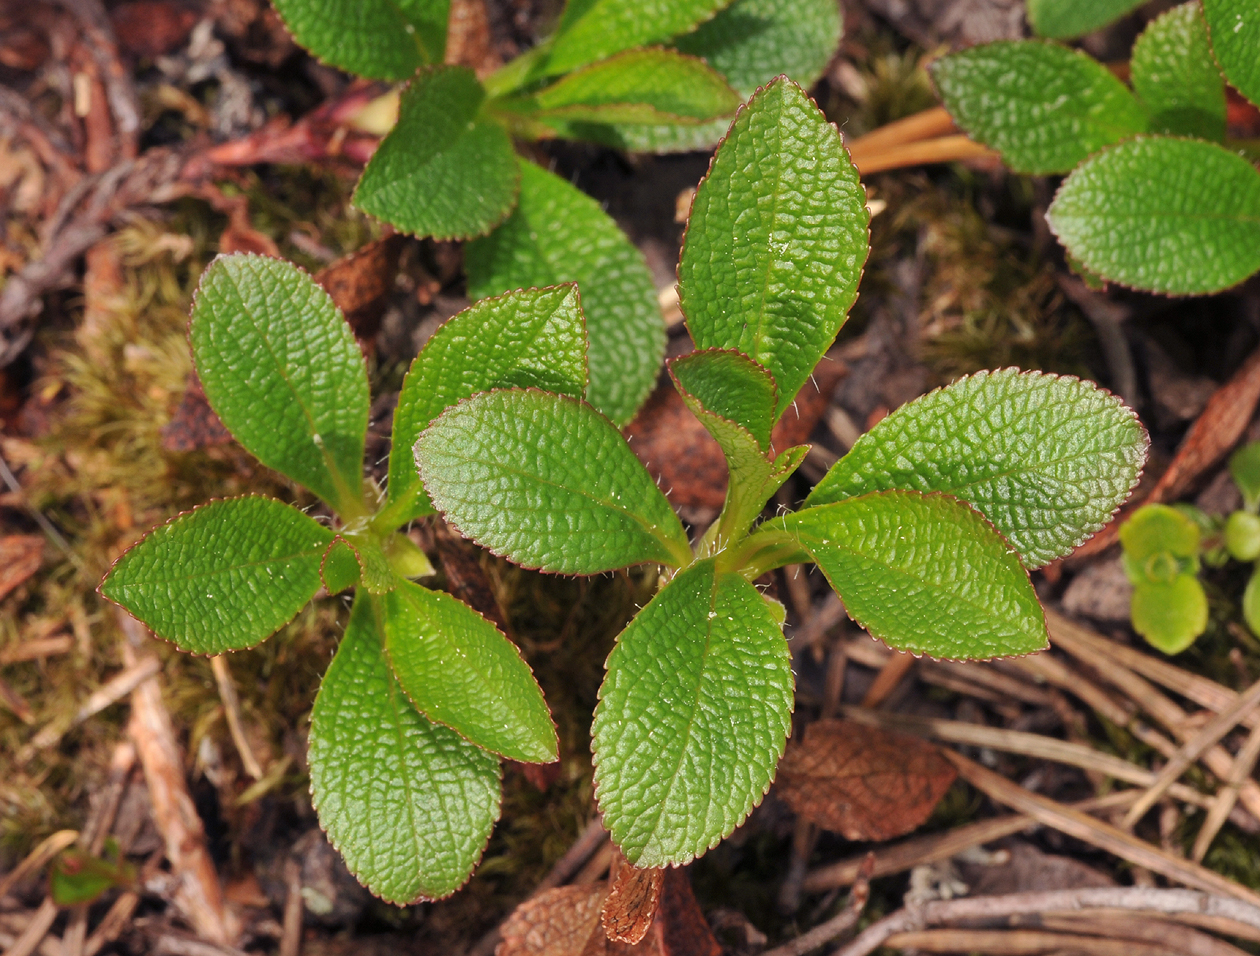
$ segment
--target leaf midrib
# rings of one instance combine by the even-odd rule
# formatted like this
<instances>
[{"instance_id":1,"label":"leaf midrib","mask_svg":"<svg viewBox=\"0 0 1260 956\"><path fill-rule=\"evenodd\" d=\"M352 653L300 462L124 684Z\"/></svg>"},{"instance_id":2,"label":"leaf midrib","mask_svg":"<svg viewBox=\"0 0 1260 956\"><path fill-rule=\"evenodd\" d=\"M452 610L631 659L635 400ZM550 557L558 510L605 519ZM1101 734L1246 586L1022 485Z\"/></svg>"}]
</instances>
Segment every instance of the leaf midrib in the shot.
<instances>
[{"instance_id":1,"label":"leaf midrib","mask_svg":"<svg viewBox=\"0 0 1260 956\"><path fill-rule=\"evenodd\" d=\"M295 403L301 410L308 424L308 434L332 480L332 491L335 498L339 491L338 485L345 482L345 476L341 475L328 450L311 411L290 379L287 365L281 362L274 350L269 335L256 323L252 309L245 306L246 299L234 273L225 270L225 275L233 287L242 307L240 312L262 341L265 348L274 365L278 375L293 397ZM318 443L314 440L317 435L322 439Z\"/></svg>"},{"instance_id":2,"label":"leaf midrib","mask_svg":"<svg viewBox=\"0 0 1260 956\"><path fill-rule=\"evenodd\" d=\"M647 523L644 518L622 506L597 497L593 494L584 490L559 483L519 469L496 459L487 460L471 456L449 448L442 450L443 455L460 461L487 466L496 471L509 474L549 488L556 488L581 497L632 518L652 538L663 547L668 555L671 549L668 542L658 534L659 526ZM509 438L513 437L505 429L497 428L500 434ZM496 427L485 423L481 423L490 427Z\"/></svg>"},{"instance_id":3,"label":"leaf midrib","mask_svg":"<svg viewBox=\"0 0 1260 956\"><path fill-rule=\"evenodd\" d=\"M645 848L648 841L657 841L657 832L668 800L673 794L696 723L699 709L700 691L704 683L708 659L712 649L715 617L706 616L704 648L701 657L701 664L696 682L686 728L682 738L682 743L677 752L678 756L663 797L659 802L657 811L653 818L653 822L645 840ZM708 613L716 614L716 597L720 577L714 568L708 606Z\"/></svg>"}]
</instances>

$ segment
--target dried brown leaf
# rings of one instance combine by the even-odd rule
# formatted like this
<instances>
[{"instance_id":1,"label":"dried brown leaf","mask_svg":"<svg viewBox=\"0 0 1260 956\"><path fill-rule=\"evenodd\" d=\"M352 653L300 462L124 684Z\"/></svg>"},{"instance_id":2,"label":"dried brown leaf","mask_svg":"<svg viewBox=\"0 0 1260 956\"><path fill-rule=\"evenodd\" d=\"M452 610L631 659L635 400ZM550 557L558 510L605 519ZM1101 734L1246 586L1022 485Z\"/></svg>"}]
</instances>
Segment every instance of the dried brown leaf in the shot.
<instances>
[{"instance_id":1,"label":"dried brown leaf","mask_svg":"<svg viewBox=\"0 0 1260 956\"><path fill-rule=\"evenodd\" d=\"M656 923L659 932L661 956L722 956L724 950L713 934L692 891L686 869L670 868L665 871L664 880Z\"/></svg>"},{"instance_id":2,"label":"dried brown leaf","mask_svg":"<svg viewBox=\"0 0 1260 956\"><path fill-rule=\"evenodd\" d=\"M11 535L0 538L0 598L4 597L36 573L39 569L42 560L44 541L41 535Z\"/></svg>"},{"instance_id":3,"label":"dried brown leaf","mask_svg":"<svg viewBox=\"0 0 1260 956\"><path fill-rule=\"evenodd\" d=\"M402 243L401 235L392 235L370 242L359 249L333 262L313 277L324 288L345 315L357 338L370 339L377 333L389 293L392 289Z\"/></svg>"},{"instance_id":4,"label":"dried brown leaf","mask_svg":"<svg viewBox=\"0 0 1260 956\"><path fill-rule=\"evenodd\" d=\"M666 380L658 386L634 421L625 429L631 448L667 492L672 503L680 507L721 508L725 497L727 469L720 447L686 406L673 385ZM811 381L807 381L772 431L772 447L778 451L805 442L826 409L836 385L848 370L841 362L825 360L817 366Z\"/></svg>"},{"instance_id":5,"label":"dried brown leaf","mask_svg":"<svg viewBox=\"0 0 1260 956\"><path fill-rule=\"evenodd\" d=\"M128 53L150 58L173 53L184 45L199 19L199 13L188 5L177 0L129 0L110 10L110 18L120 47Z\"/></svg>"},{"instance_id":6,"label":"dried brown leaf","mask_svg":"<svg viewBox=\"0 0 1260 956\"><path fill-rule=\"evenodd\" d=\"M185 393L171 420L161 430L162 447L167 451L184 452L206 447L226 444L232 441L232 437L209 404L202 386L195 373L190 373Z\"/></svg>"},{"instance_id":7,"label":"dried brown leaf","mask_svg":"<svg viewBox=\"0 0 1260 956\"><path fill-rule=\"evenodd\" d=\"M623 862L616 870L611 889L601 911L601 922L609 940L634 944L642 941L652 924L660 901L664 871L658 868L638 868Z\"/></svg>"},{"instance_id":8,"label":"dried brown leaf","mask_svg":"<svg viewBox=\"0 0 1260 956\"><path fill-rule=\"evenodd\" d=\"M667 956L660 950L656 933L652 933L643 941L634 945L612 942L607 939L600 921L600 910L608 892L607 884L599 883L550 889L521 904L501 927L502 941L496 949L496 956Z\"/></svg>"},{"instance_id":9,"label":"dried brown leaf","mask_svg":"<svg viewBox=\"0 0 1260 956\"><path fill-rule=\"evenodd\" d=\"M810 724L801 742L790 744L778 770L778 794L797 814L825 829L839 832L851 840L886 840L913 831L925 821L958 775L955 769L936 747L918 738L842 720L823 720Z\"/></svg>"}]
</instances>

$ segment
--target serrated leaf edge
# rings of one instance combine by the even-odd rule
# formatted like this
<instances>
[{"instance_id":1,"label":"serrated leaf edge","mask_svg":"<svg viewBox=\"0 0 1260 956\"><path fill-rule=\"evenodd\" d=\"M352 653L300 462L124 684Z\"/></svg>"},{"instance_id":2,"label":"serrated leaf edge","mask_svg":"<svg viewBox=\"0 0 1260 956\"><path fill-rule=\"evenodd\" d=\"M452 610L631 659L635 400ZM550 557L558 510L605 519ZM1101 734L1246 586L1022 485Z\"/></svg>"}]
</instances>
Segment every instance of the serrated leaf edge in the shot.
<instances>
[{"instance_id":1,"label":"serrated leaf edge","mask_svg":"<svg viewBox=\"0 0 1260 956\"><path fill-rule=\"evenodd\" d=\"M221 260L246 258L277 262L294 269L313 284L320 294L326 298L357 346L357 340L343 312L327 290L303 267L282 257L250 252L236 252L232 253L220 253L213 258L203 271L193 291L185 333L194 370L199 380L203 382L196 353L192 340L193 329L203 282L212 267ZM206 401L237 444L261 464L287 481L304 488L301 482L262 462L236 435L222 418L221 414L207 393ZM367 372L366 363L361 359L357 366L362 377L369 402L369 427L370 419L371 387ZM321 449L321 457L335 484L340 476L328 457L326 450ZM336 513L336 502L326 502L332 508ZM360 461L360 472L362 472L364 463ZM363 480L360 473L359 480ZM315 495L322 500L322 496Z\"/></svg>"},{"instance_id":2,"label":"serrated leaf edge","mask_svg":"<svg viewBox=\"0 0 1260 956\"><path fill-rule=\"evenodd\" d=\"M435 241L467 241L489 235L508 219L519 203L521 176L519 158L513 150L513 155L516 160L512 202L505 209L484 231L465 233L461 232L420 234L404 228L362 208L357 199L363 180L362 173L350 197L350 203L353 208L374 220L388 226L399 233L419 238L429 238ZM444 64L430 64L419 68L414 75L398 88L400 100L420 75L450 69L466 70L471 73L471 68ZM488 117L476 116L472 122L492 123L503 128L498 121ZM382 138L377 151L395 131L396 127ZM508 148L512 148L510 132Z\"/></svg>"},{"instance_id":3,"label":"serrated leaf edge","mask_svg":"<svg viewBox=\"0 0 1260 956\"><path fill-rule=\"evenodd\" d=\"M756 89L753 93L736 111L726 132L714 147L708 167L692 194L686 221L680 243L679 259L675 267L675 284L681 291L681 279L680 272L682 256L691 227L695 203L701 188L710 178L719 153L730 136L736 122L757 96L778 83L784 82L796 87L813 107L823 116L824 120L835 132L845 158L859 175L859 182L865 193L865 186L862 182L860 172L852 159L851 152L837 123L826 119L826 115L814 98L809 95L807 90L786 74L780 74ZM859 289L871 251L870 234L870 218L869 209L864 206L866 213L866 253L856 275L855 290ZM679 308L683 315L688 334L692 334L690 321L680 295Z\"/></svg>"},{"instance_id":4,"label":"serrated leaf edge","mask_svg":"<svg viewBox=\"0 0 1260 956\"><path fill-rule=\"evenodd\" d=\"M557 726L549 704L547 705L557 756L549 760L534 760L518 757L509 757L487 748L469 738L455 727L431 715L412 697L399 677L394 666L387 635L382 634L382 653L396 682L411 705L433 723L446 727L477 748L500 759L508 759L525 764L547 765L559 761L559 742ZM532 678L546 704L546 697L531 666L521 653L519 646L491 621L474 608L448 592L434 592L444 594L462 604L492 627L495 631L513 650ZM386 615L384 608L379 608L379 615L382 625ZM418 585L413 586L427 591L432 590Z\"/></svg>"},{"instance_id":5,"label":"serrated leaf edge","mask_svg":"<svg viewBox=\"0 0 1260 956\"><path fill-rule=\"evenodd\" d=\"M777 407L779 396L778 384L772 372L754 359L737 349L717 347L710 347L697 350L667 359L665 363L666 369L675 388L683 398L691 398L707 413L752 435L751 431L744 426L707 408L699 398L685 388L678 378L674 370L675 364L695 356L718 353L733 355L743 358L756 368L765 373L771 383L773 400L772 409ZM773 443L762 446L761 442L752 436L769 460L773 457Z\"/></svg>"},{"instance_id":6,"label":"serrated leaf edge","mask_svg":"<svg viewBox=\"0 0 1260 956\"><path fill-rule=\"evenodd\" d=\"M1149 455L1151 443L1150 435L1137 413L1119 396L1095 382L1075 375L1056 373L1033 369L1027 370L1014 366L1005 366L998 369L982 370L959 377L946 385L939 386L893 411L888 417L893 417L909 405L937 394L968 380L990 378L1005 373L1013 373L1013 377L1047 379L1069 383L1076 382L1090 387L1126 415L1137 427L1141 437L1140 454L1141 458L1127 492L1101 524L1083 533L1068 552L1041 564L1030 565L1019 551L1006 542L1020 556L1020 562L1028 570L1036 570L1066 557L1108 525L1130 499L1140 482L1141 472ZM957 498L989 520L976 506L966 499L946 492L929 492ZM809 499L815 489L811 490L800 510L836 502L827 502L811 505ZM866 441L871 429L858 437L858 442ZM892 490L915 491L912 489L887 489Z\"/></svg>"},{"instance_id":7,"label":"serrated leaf edge","mask_svg":"<svg viewBox=\"0 0 1260 956\"><path fill-rule=\"evenodd\" d=\"M530 388L490 389L465 398L444 410L431 424L435 423L453 409L473 400L479 395L491 394L501 392L536 393L583 405L589 408L601 417L620 435L622 430L607 416L584 399L579 400L572 397L548 392L531 386ZM524 569L544 574L553 574L561 576L575 576L586 577L592 575L574 575L568 572L555 571L542 567L519 562L510 558L505 554L480 542L464 532L456 522L434 502L435 511L440 514L445 522L465 539L473 541L490 553ZM609 571L645 564L657 563L650 561L641 561L631 564L619 565ZM642 526L647 528L636 514L622 508ZM661 543L665 544L655 531L648 532ZM417 462L417 472L419 467ZM421 480L423 484L423 474Z\"/></svg>"},{"instance_id":8,"label":"serrated leaf edge","mask_svg":"<svg viewBox=\"0 0 1260 956\"><path fill-rule=\"evenodd\" d=\"M786 750L787 743L792 738L794 726L790 718L795 711L796 673L789 660L788 674L791 685L791 699L789 703L789 718L787 732L776 756L774 769L760 794L755 796L746 814L732 826L730 830L718 836L699 853L689 855L684 859L677 861L665 861L664 866L675 868L685 866L717 846L748 819L761 804L773 785L777 776L778 766ZM592 765L594 772L592 782L592 791L597 809L601 806L601 781L598 771L600 760L599 754L595 751L592 738ZM612 655L619 645L629 624L616 637L613 648L606 657L604 664L605 678ZM597 694L596 716L603 706L603 695L604 683L602 679ZM722 571L715 566L714 581L715 590L718 578L726 574L739 576L736 572ZM779 635L786 643L786 638L779 624ZM757 589L761 598L766 601L766 596ZM643 613L641 608L636 614Z\"/></svg>"},{"instance_id":9,"label":"serrated leaf edge","mask_svg":"<svg viewBox=\"0 0 1260 956\"><path fill-rule=\"evenodd\" d=\"M1019 553L1010 543L1005 536L986 516L967 501L945 492L933 492L925 493L895 488L892 492L886 491L873 492L843 500L854 501L878 495L896 494L917 495L924 498L935 498L948 499L961 504L980 518L1005 546L1008 552L1018 557ZM938 657L927 652L903 651L917 658L925 657L935 661L981 661L1022 657L1041 652L1050 647L1048 626L1045 619L1044 607L1033 586L1029 569L1019 560L1018 564L1025 576L1041 613L1042 628L1046 633L1046 641L1043 647L1020 654L1004 654L989 658L973 657L952 658L945 656ZM884 635L852 615L846 605L846 614L872 637L894 650L900 650L888 641ZM839 588L833 583L825 570L815 562L837 596L841 596ZM813 555L809 548L800 542L801 551ZM790 530L785 527L784 532L795 539ZM982 605L972 605L983 609Z\"/></svg>"},{"instance_id":10,"label":"serrated leaf edge","mask_svg":"<svg viewBox=\"0 0 1260 956\"><path fill-rule=\"evenodd\" d=\"M325 591L331 596L342 593L350 588L335 592L330 590L325 575L325 567L332 550L340 543L344 544L351 549L360 568L360 582L362 578L362 561L359 551L352 542L338 533L329 543L321 559L319 574ZM357 583L349 587L358 587Z\"/></svg>"},{"instance_id":11,"label":"serrated leaf edge","mask_svg":"<svg viewBox=\"0 0 1260 956\"><path fill-rule=\"evenodd\" d=\"M1058 186L1044 215L1047 226L1066 252L1071 252L1057 230L1051 217L1055 204L1072 176L1084 167L1106 153L1121 147L1145 140L1176 140L1204 144L1218 148L1227 154L1242 157L1222 144L1189 136L1145 133L1132 136L1102 148L1084 159L1065 176ZM1239 288L1257 273L1254 271L1231 285L1202 292L1170 292L1135 286L1095 271L1082 261L1082 266L1090 270L1104 282L1150 295L1160 296L1165 299L1182 299L1215 295Z\"/></svg>"},{"instance_id":12,"label":"serrated leaf edge","mask_svg":"<svg viewBox=\"0 0 1260 956\"><path fill-rule=\"evenodd\" d=\"M212 498L190 509L177 513L159 524L153 526L114 559L98 584L95 590L97 594L141 623L155 636L184 653L199 657L213 657L218 655L183 648L172 639L160 634L147 622L137 617L126 607L106 594L103 589L107 580L120 562L158 530L211 505L227 501L236 501L253 498L258 498L277 502L309 518L304 512L294 506L267 495L252 493L243 495L221 498ZM255 643L220 653L227 653L239 650L248 650L259 646L294 620L301 612L301 606L292 616L273 631Z\"/></svg>"}]
</instances>

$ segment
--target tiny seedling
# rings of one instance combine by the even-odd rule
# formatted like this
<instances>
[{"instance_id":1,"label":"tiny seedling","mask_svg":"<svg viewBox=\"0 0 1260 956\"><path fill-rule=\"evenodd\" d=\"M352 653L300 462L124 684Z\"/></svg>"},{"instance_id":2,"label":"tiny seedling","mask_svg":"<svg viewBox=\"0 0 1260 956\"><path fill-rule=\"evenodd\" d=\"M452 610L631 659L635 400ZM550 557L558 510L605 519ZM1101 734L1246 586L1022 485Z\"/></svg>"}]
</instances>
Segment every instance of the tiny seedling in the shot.
<instances>
[{"instance_id":1,"label":"tiny seedling","mask_svg":"<svg viewBox=\"0 0 1260 956\"><path fill-rule=\"evenodd\" d=\"M396 122L365 169L354 195L355 206L409 234L464 241L469 296L475 300L515 289L578 282L589 333L590 402L621 426L628 423L657 382L666 335L652 277L641 254L596 202L562 178L517 155L512 140L580 139L651 152L712 148L743 98L781 72L810 85L820 76L840 40L841 23L836 0L570 0L549 38L480 81L468 67L444 65L450 0L274 0L275 7L299 44L327 64L367 78L407 82L398 101Z\"/></svg>"},{"instance_id":2,"label":"tiny seedling","mask_svg":"<svg viewBox=\"0 0 1260 956\"><path fill-rule=\"evenodd\" d=\"M1190 505L1146 505L1136 510L1120 529L1125 571L1134 587L1131 603L1131 619L1134 629L1153 646L1169 655L1183 652L1205 631L1208 621L1208 599L1198 577L1201 562L1217 568L1231 559L1249 563L1260 562L1260 453L1260 442L1242 446L1229 460L1230 473L1243 498L1243 507L1224 518L1213 517ZM1260 633L1260 564L1255 564L1242 597L1242 617L1253 633Z\"/></svg>"},{"instance_id":3,"label":"tiny seedling","mask_svg":"<svg viewBox=\"0 0 1260 956\"><path fill-rule=\"evenodd\" d=\"M1072 265L1092 282L1105 281L1165 294L1207 294L1235 286L1260 269L1260 173L1238 143L1226 141L1226 80L1253 103L1260 103L1260 21L1253 0L1205 0L1172 8L1151 22L1133 45L1128 87L1110 69L1083 53L1047 40L990 43L941 58L931 72L945 105L958 125L976 140L997 150L1011 170L1036 174L1068 173L1046 215L1051 228L1066 248ZM1092 29L1137 5L1127 0L1096 2L1050 0L1029 4L1032 22L1049 36L1070 36Z\"/></svg>"},{"instance_id":4,"label":"tiny seedling","mask_svg":"<svg viewBox=\"0 0 1260 956\"><path fill-rule=\"evenodd\" d=\"M1028 654L1047 646L1046 622L1027 572L1067 553L1104 524L1130 492L1145 456L1146 435L1133 414L1113 397L1080 380L1011 369L975 374L902 407L861 438L816 486L800 510L759 521L767 501L803 461L808 446L773 449L770 432L846 321L868 251L868 213L858 175L835 129L796 84L782 77L755 94L737 116L696 194L679 267L680 300L697 350L667 363L674 386L725 452L730 474L725 507L693 545L673 509L611 421L579 397L519 387L486 391L447 408L417 438L414 458L429 502L465 535L518 565L564 574L595 574L644 562L664 567L658 592L623 631L609 659L592 730L597 799L606 825L627 859L641 868L683 864L708 850L739 825L770 786L790 728L793 681L782 606L757 587L762 575L787 564L816 563L858 623L895 648L955 659Z\"/></svg>"}]
</instances>

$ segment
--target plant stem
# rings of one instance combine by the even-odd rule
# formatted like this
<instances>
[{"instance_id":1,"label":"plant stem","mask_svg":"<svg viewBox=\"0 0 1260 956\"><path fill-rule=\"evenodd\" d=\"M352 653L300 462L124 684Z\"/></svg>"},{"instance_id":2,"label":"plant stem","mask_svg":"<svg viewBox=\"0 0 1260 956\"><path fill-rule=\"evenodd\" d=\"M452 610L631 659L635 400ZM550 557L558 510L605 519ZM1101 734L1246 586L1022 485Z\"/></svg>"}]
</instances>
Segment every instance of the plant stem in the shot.
<instances>
[{"instance_id":1,"label":"plant stem","mask_svg":"<svg viewBox=\"0 0 1260 956\"><path fill-rule=\"evenodd\" d=\"M865 176L873 173L912 166L980 158L997 159L998 153L973 141L963 134L955 134L878 150L851 150L852 158L860 173Z\"/></svg>"}]
</instances>

